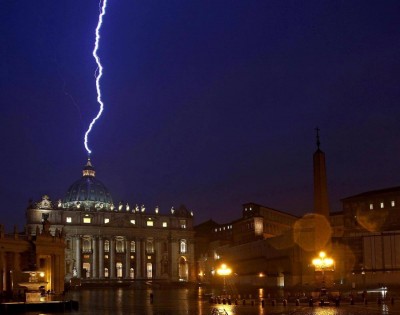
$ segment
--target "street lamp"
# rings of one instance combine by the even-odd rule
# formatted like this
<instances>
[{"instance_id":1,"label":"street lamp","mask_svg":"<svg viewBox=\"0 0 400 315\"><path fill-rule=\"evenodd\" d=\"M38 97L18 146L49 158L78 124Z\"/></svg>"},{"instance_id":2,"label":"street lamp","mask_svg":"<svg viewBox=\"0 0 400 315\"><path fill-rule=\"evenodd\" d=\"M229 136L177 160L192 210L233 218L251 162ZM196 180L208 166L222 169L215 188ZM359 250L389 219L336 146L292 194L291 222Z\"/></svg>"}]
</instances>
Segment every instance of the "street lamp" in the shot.
<instances>
[{"instance_id":1,"label":"street lamp","mask_svg":"<svg viewBox=\"0 0 400 315\"><path fill-rule=\"evenodd\" d=\"M315 271L321 271L322 273L322 283L323 287L322 290L324 289L325 285L325 270L330 269L328 270L333 270L334 262L334 260L332 258L326 257L326 253L322 251L319 253L319 257L312 260L312 264L314 265L315 269Z\"/></svg>"},{"instance_id":2,"label":"street lamp","mask_svg":"<svg viewBox=\"0 0 400 315\"><path fill-rule=\"evenodd\" d=\"M226 276L229 276L232 272L233 271L229 268L228 268L226 264L222 264L218 270L217 268L217 274L223 277L223 291L225 294L226 290Z\"/></svg>"}]
</instances>

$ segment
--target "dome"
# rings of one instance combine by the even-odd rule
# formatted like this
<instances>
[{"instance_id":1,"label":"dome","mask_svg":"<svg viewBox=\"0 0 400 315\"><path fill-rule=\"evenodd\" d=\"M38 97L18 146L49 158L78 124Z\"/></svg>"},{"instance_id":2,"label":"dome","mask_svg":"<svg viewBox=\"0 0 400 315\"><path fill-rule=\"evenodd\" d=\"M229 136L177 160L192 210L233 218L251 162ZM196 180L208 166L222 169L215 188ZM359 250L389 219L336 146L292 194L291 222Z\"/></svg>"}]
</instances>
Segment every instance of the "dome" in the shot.
<instances>
[{"instance_id":1,"label":"dome","mask_svg":"<svg viewBox=\"0 0 400 315\"><path fill-rule=\"evenodd\" d=\"M100 210L102 209L109 210L113 208L112 197L105 185L100 181L95 178L95 171L89 158L87 163L83 169L83 176L69 187L67 192L63 200L62 205L65 208L77 208L89 210Z\"/></svg>"}]
</instances>

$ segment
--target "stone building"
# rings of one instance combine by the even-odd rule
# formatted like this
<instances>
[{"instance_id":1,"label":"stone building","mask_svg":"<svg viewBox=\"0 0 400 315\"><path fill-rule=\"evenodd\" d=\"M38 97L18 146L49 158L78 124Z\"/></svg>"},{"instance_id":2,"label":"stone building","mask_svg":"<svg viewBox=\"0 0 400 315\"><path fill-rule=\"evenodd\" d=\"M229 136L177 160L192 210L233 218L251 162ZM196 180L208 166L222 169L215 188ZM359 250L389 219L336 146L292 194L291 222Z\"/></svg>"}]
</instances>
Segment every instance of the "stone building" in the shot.
<instances>
[{"instance_id":1,"label":"stone building","mask_svg":"<svg viewBox=\"0 0 400 315\"><path fill-rule=\"evenodd\" d=\"M324 286L337 290L353 288L364 289L386 285L397 286L400 282L400 186L361 193L342 200L343 210L338 212L330 212L328 200L325 163L325 154L320 148L319 135L317 129L317 149L313 156L314 174L314 212L297 217L285 212L252 203L244 204L240 218L225 224L208 221L195 227L196 235L196 257L199 281L211 283L217 281L216 269L224 262L234 270L235 276L231 278L236 283L275 287L300 287L313 289ZM327 269L318 268L311 263L321 250L325 251L335 262L331 268Z\"/></svg>"},{"instance_id":2,"label":"stone building","mask_svg":"<svg viewBox=\"0 0 400 315\"><path fill-rule=\"evenodd\" d=\"M17 284L27 280L27 271L39 271L43 272L43 281L47 283L45 289L59 293L64 292L64 255L65 245L64 240L59 230L55 230L55 236L50 234L48 221L44 221L41 225L41 229L36 230L31 233L17 233L16 229L10 235L4 232L3 226L0 226L0 293L5 294L12 294L10 293L24 290Z\"/></svg>"},{"instance_id":3,"label":"stone building","mask_svg":"<svg viewBox=\"0 0 400 315\"><path fill-rule=\"evenodd\" d=\"M365 192L342 199L343 210L335 215L342 218L341 233L336 233L332 240L336 246L336 250L342 257L346 257L345 262L338 271L337 277L339 281L347 277L353 286L357 288L363 288L393 285L397 286L400 281L400 187L393 187L389 188Z\"/></svg>"},{"instance_id":4,"label":"stone building","mask_svg":"<svg viewBox=\"0 0 400 315\"><path fill-rule=\"evenodd\" d=\"M47 216L54 229L62 229L65 236L66 245L65 254L65 265L66 281L74 277L83 281L120 280L132 281L141 279L177 281L191 281L195 280L194 256L193 213L182 206L177 209L171 208L168 214L162 214L157 207L151 211L143 205L132 206L127 203L114 205L111 194L103 183L96 178L95 170L89 158L87 163L84 167L82 177L72 184L67 191L64 198L55 203L47 196L43 196L42 200L29 206L26 212L27 227L33 231L40 227L43 216Z\"/></svg>"}]
</instances>

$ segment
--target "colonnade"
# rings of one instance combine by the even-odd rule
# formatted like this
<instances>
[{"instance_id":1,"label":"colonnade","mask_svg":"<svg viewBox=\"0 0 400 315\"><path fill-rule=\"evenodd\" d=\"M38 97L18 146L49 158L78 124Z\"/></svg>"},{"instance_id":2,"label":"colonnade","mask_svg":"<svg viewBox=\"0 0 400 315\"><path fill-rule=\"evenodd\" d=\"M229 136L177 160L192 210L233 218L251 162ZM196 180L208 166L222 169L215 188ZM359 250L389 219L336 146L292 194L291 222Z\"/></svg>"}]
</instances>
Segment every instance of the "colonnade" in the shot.
<instances>
[{"instance_id":1,"label":"colonnade","mask_svg":"<svg viewBox=\"0 0 400 315\"><path fill-rule=\"evenodd\" d=\"M90 264L90 273L89 277L92 279L102 279L106 278L113 279L132 279L161 278L178 278L178 267L177 263L179 256L179 249L178 240L169 240L158 238L150 238L148 239L140 237L129 239L127 237L113 236L74 235L71 239L73 246L71 249L74 262L73 266L76 271L75 276L79 278L84 277L83 270L85 262ZM161 274L162 270L161 263L167 256L168 262L167 274ZM123 269L117 275L117 264L121 264ZM152 242L152 246L146 245L149 240ZM162 246L164 242L168 246ZM109 246L105 246L107 241Z\"/></svg>"}]
</instances>

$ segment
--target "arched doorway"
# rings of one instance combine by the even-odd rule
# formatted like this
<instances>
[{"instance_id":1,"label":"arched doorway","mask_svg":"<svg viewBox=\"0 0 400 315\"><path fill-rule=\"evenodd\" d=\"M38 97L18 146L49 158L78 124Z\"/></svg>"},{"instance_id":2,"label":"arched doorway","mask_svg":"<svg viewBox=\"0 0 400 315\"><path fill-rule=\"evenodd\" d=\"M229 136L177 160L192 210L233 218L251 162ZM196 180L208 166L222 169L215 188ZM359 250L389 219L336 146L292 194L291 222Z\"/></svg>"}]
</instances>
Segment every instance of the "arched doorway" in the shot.
<instances>
[{"instance_id":1,"label":"arched doorway","mask_svg":"<svg viewBox=\"0 0 400 315\"><path fill-rule=\"evenodd\" d=\"M185 257L181 256L179 260L178 272L179 276L179 281L188 281L188 265L187 261Z\"/></svg>"},{"instance_id":2,"label":"arched doorway","mask_svg":"<svg viewBox=\"0 0 400 315\"><path fill-rule=\"evenodd\" d=\"M116 264L117 278L122 278L123 274L123 264L121 262L117 262Z\"/></svg>"},{"instance_id":3,"label":"arched doorway","mask_svg":"<svg viewBox=\"0 0 400 315\"><path fill-rule=\"evenodd\" d=\"M146 275L148 279L152 279L153 275L153 267L152 263L147 263L146 266Z\"/></svg>"}]
</instances>

